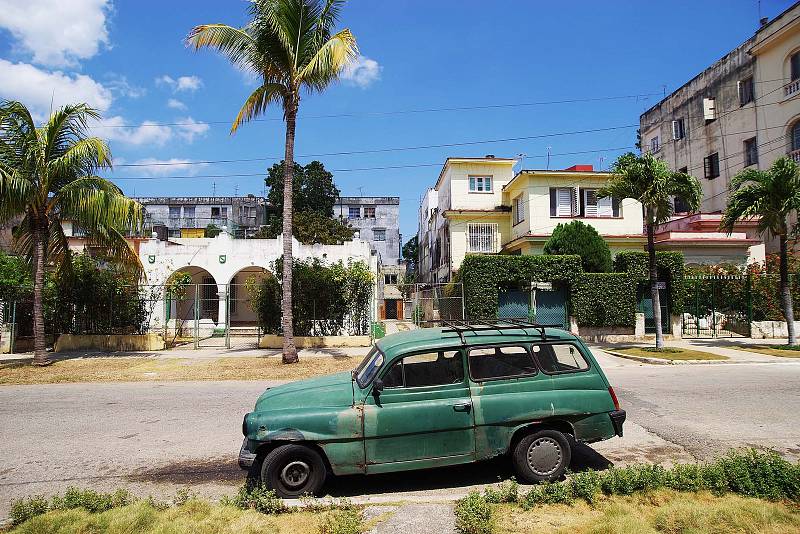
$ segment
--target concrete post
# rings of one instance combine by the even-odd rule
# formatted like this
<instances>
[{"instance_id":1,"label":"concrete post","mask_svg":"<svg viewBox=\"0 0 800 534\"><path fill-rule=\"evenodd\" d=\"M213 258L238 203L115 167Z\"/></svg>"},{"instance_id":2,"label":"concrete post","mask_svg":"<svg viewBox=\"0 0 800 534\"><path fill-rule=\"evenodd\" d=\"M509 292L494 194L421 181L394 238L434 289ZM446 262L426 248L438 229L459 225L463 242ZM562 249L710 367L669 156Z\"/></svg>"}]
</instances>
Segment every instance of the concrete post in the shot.
<instances>
[{"instance_id":1,"label":"concrete post","mask_svg":"<svg viewBox=\"0 0 800 534\"><path fill-rule=\"evenodd\" d=\"M218 321L216 327L218 328L225 328L229 321L227 299L227 286L222 284L218 284L218 290L217 294L218 298Z\"/></svg>"},{"instance_id":2,"label":"concrete post","mask_svg":"<svg viewBox=\"0 0 800 534\"><path fill-rule=\"evenodd\" d=\"M645 314L638 311L635 315L635 330L634 335L638 338L643 338L645 335Z\"/></svg>"},{"instance_id":3,"label":"concrete post","mask_svg":"<svg viewBox=\"0 0 800 534\"><path fill-rule=\"evenodd\" d=\"M683 319L682 315L672 315L670 316L672 335L673 339L682 339L682 319Z\"/></svg>"}]
</instances>

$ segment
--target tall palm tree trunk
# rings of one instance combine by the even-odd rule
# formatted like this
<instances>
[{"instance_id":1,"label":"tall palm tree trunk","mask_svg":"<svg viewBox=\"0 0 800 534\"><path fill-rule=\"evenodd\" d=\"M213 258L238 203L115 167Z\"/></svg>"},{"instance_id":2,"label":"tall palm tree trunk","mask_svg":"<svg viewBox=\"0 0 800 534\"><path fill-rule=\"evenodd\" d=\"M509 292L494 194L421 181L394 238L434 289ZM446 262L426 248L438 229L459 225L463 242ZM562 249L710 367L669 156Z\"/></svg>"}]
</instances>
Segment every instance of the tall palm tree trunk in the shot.
<instances>
[{"instance_id":1,"label":"tall palm tree trunk","mask_svg":"<svg viewBox=\"0 0 800 534\"><path fill-rule=\"evenodd\" d=\"M656 335L656 348L662 348L664 344L661 317L660 297L658 287L658 272L654 241L654 225L652 222L652 216L648 212L647 223L647 241L650 283L653 312L653 318L655 323Z\"/></svg>"},{"instance_id":2,"label":"tall palm tree trunk","mask_svg":"<svg viewBox=\"0 0 800 534\"><path fill-rule=\"evenodd\" d=\"M282 363L295 363L299 360L293 334L292 285L292 270L293 262L292 239L293 213L293 182L294 160L293 160L297 110L298 106L297 101L293 98L291 103L286 107L286 135L285 139L283 228L283 261L282 284L282 301L281 305L282 315L283 347Z\"/></svg>"},{"instance_id":3,"label":"tall palm tree trunk","mask_svg":"<svg viewBox=\"0 0 800 534\"><path fill-rule=\"evenodd\" d=\"M41 221L38 217L34 217L31 222L33 226L34 247L33 254L34 269L33 278L33 318L34 352L33 365L46 365L50 363L46 353L46 344L44 318L43 293L45 273L46 257L47 227L46 221Z\"/></svg>"},{"instance_id":4,"label":"tall palm tree trunk","mask_svg":"<svg viewBox=\"0 0 800 534\"><path fill-rule=\"evenodd\" d=\"M796 345L796 339L792 298L788 275L788 254L787 237L785 233L780 236L780 292L784 315L787 322L788 340L789 345Z\"/></svg>"}]
</instances>

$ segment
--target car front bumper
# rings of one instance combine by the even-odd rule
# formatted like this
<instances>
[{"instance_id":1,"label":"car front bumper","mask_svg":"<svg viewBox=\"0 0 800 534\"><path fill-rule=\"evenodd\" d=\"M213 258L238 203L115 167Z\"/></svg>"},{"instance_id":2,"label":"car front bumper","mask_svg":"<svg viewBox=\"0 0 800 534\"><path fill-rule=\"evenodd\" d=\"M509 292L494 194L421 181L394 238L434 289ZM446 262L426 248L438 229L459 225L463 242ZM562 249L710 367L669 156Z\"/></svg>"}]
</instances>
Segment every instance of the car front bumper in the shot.
<instances>
[{"instance_id":1,"label":"car front bumper","mask_svg":"<svg viewBox=\"0 0 800 534\"><path fill-rule=\"evenodd\" d=\"M241 446L238 458L238 464L241 469L245 470L249 470L255 462L256 454L250 451L248 447L248 438L245 437Z\"/></svg>"},{"instance_id":2,"label":"car front bumper","mask_svg":"<svg viewBox=\"0 0 800 534\"><path fill-rule=\"evenodd\" d=\"M626 419L626 414L625 410L616 410L609 413L610 418L616 435L622 438L623 434L623 425Z\"/></svg>"}]
</instances>

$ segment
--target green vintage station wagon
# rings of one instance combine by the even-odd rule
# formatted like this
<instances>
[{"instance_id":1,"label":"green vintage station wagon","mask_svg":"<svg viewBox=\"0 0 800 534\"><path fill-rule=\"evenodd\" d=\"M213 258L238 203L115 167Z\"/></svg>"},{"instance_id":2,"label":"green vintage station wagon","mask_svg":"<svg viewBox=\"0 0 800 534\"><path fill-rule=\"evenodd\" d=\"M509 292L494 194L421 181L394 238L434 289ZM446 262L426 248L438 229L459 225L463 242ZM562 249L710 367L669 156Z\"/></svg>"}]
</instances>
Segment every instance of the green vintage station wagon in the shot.
<instances>
[{"instance_id":1,"label":"green vintage station wagon","mask_svg":"<svg viewBox=\"0 0 800 534\"><path fill-rule=\"evenodd\" d=\"M254 411L245 415L242 430L245 437L239 455L239 466L250 471L251 480L258 480L284 498L319 493L328 475L368 474L430 468L474 462L508 454L520 479L528 483L560 479L571 460L571 440L590 443L621 435L626 413L620 409L615 393L586 345L578 338L562 330L515 321L494 321L480 324L448 323L440 328L420 329L387 336L378 342L355 370L266 389L256 403Z\"/></svg>"}]
</instances>

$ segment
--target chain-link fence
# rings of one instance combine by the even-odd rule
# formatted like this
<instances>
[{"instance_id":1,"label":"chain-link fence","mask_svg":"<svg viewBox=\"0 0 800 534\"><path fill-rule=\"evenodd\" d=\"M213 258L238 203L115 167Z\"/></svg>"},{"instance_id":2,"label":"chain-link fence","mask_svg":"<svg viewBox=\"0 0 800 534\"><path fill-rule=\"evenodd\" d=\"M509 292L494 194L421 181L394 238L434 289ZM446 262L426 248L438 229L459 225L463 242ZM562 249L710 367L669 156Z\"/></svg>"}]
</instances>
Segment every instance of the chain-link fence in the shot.
<instances>
[{"instance_id":1,"label":"chain-link fence","mask_svg":"<svg viewBox=\"0 0 800 534\"><path fill-rule=\"evenodd\" d=\"M403 310L402 318L419 326L425 327L438 325L443 320L464 320L465 316L463 287L461 283L438 283L434 284L402 284L398 286L403 296Z\"/></svg>"}]
</instances>

